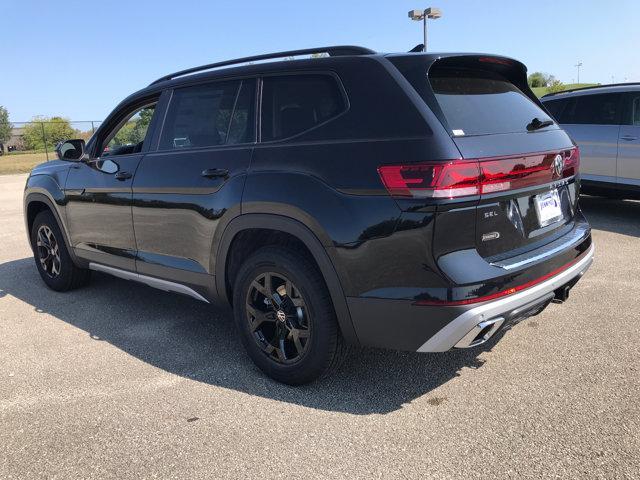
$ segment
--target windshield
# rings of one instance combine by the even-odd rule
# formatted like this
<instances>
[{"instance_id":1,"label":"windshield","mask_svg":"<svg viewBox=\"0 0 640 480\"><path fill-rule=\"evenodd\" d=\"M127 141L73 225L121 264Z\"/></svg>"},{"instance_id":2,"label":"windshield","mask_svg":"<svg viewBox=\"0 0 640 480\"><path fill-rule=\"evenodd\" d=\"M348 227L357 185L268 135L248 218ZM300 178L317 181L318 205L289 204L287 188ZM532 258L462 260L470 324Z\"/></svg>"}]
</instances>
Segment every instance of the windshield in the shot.
<instances>
[{"instance_id":1,"label":"windshield","mask_svg":"<svg viewBox=\"0 0 640 480\"><path fill-rule=\"evenodd\" d=\"M429 79L437 101L449 125L452 134L456 136L482 135L525 132L537 129L558 128L554 123L542 124L552 120L542 109L513 84L499 75L483 71L447 69L440 69L429 74Z\"/></svg>"}]
</instances>

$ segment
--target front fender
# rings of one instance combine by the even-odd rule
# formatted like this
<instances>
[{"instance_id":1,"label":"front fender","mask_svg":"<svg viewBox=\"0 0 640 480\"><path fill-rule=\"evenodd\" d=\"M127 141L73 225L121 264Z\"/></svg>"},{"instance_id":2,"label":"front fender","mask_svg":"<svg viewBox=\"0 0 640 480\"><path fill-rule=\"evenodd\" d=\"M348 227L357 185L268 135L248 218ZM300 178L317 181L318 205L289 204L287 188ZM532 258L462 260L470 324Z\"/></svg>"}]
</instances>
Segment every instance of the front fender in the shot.
<instances>
[{"instance_id":1,"label":"front fender","mask_svg":"<svg viewBox=\"0 0 640 480\"><path fill-rule=\"evenodd\" d=\"M55 177L50 175L40 174L32 174L27 180L25 187L23 198L23 203L25 227L29 244L33 248L31 243L28 213L30 204L37 202L46 205L53 214L63 234L70 256L75 264L81 266L82 262L75 256L69 236L66 219L66 197L63 189L61 185L66 181L66 170Z\"/></svg>"}]
</instances>

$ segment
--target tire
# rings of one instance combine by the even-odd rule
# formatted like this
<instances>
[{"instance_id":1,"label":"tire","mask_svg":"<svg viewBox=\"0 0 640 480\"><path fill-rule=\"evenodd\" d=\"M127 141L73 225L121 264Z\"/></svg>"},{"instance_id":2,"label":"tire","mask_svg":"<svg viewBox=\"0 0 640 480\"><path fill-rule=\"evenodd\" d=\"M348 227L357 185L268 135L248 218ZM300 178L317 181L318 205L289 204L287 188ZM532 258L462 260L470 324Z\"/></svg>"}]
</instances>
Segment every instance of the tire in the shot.
<instances>
[{"instance_id":1,"label":"tire","mask_svg":"<svg viewBox=\"0 0 640 480\"><path fill-rule=\"evenodd\" d=\"M280 247L266 247L257 251L242 264L236 277L233 292L234 318L243 344L254 363L267 375L280 382L291 385L301 385L330 374L338 368L348 353L348 348L341 335L332 302L322 276L314 264L303 256L291 250ZM270 288L266 285L270 278Z\"/></svg>"},{"instance_id":2,"label":"tire","mask_svg":"<svg viewBox=\"0 0 640 480\"><path fill-rule=\"evenodd\" d=\"M31 229L31 240L36 266L42 279L48 287L55 291L62 292L72 290L87 284L90 278L90 270L77 267L70 257L64 237L56 220L51 211L46 210L37 214ZM39 232L42 236L39 241Z\"/></svg>"}]
</instances>

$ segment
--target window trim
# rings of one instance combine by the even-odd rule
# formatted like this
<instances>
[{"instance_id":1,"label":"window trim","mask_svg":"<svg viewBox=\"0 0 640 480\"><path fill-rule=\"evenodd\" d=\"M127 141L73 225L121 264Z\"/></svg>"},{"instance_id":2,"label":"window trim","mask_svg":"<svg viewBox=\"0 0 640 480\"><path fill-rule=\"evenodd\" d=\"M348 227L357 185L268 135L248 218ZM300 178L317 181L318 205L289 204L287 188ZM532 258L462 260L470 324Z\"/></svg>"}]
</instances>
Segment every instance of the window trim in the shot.
<instances>
[{"instance_id":1,"label":"window trim","mask_svg":"<svg viewBox=\"0 0 640 480\"><path fill-rule=\"evenodd\" d=\"M157 127L162 110L164 106L162 103L162 92L159 91L145 97L138 99L128 104L117 110L105 124L101 125L100 130L104 127L105 135L100 132L96 136L89 153L89 158L93 160L102 158L102 154L101 147L103 147L105 140L113 132L120 128L133 113L149 105L154 104L156 105L153 117L145 136L143 147L140 152L115 156L114 158L123 158L135 155L139 155L151 151L154 141L154 134Z\"/></svg>"},{"instance_id":2,"label":"window trim","mask_svg":"<svg viewBox=\"0 0 640 480\"><path fill-rule=\"evenodd\" d=\"M326 70L298 70L294 71L280 71L261 75L259 79L259 109L257 117L258 121L257 138L258 145L271 145L289 141L309 132L317 129L345 115L351 108L350 102L342 81L338 74L334 71ZM262 134L263 78L287 76L296 76L298 75L304 76L313 75L319 75L330 76L335 80L344 103L345 108L338 114L310 128L288 137L274 140L262 141Z\"/></svg>"},{"instance_id":3,"label":"window trim","mask_svg":"<svg viewBox=\"0 0 640 480\"><path fill-rule=\"evenodd\" d=\"M632 90L625 93L624 98L624 109L622 112L623 117L621 121L621 125L629 126L640 127L640 124L636 125L634 123L634 114L640 110L640 103L638 104L638 108L636 109L634 104L637 102L640 102L640 90Z\"/></svg>"},{"instance_id":4,"label":"window trim","mask_svg":"<svg viewBox=\"0 0 640 480\"><path fill-rule=\"evenodd\" d=\"M232 149L240 147L254 146L257 142L257 120L258 96L259 75L251 75L249 76L236 76L224 77L213 79L205 79L173 86L165 90L167 97L166 107L164 108L163 117L158 129L158 134L153 143L153 153L173 153L216 150ZM178 149L160 148L160 144L166 125L167 116L173 100L175 90L193 87L237 81L240 85L237 91L231 118L233 118L243 81L254 81L254 128L253 137L250 141L242 143L215 145L196 147L191 147Z\"/></svg>"}]
</instances>

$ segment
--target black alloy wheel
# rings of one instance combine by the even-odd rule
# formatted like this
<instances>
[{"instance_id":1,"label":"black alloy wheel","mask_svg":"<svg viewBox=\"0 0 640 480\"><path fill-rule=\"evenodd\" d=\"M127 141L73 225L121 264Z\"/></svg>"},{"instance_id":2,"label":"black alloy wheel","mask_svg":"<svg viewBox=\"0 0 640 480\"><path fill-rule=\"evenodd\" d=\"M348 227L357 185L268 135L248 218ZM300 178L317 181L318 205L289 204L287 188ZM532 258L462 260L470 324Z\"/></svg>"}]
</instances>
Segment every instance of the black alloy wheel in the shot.
<instances>
[{"instance_id":1,"label":"black alloy wheel","mask_svg":"<svg viewBox=\"0 0 640 480\"><path fill-rule=\"evenodd\" d=\"M44 273L51 278L55 278L59 276L61 272L61 261L59 244L57 239L51 228L47 225L42 225L38 228L36 240L37 254Z\"/></svg>"},{"instance_id":2,"label":"black alloy wheel","mask_svg":"<svg viewBox=\"0 0 640 480\"><path fill-rule=\"evenodd\" d=\"M42 279L50 289L61 292L75 289L87 284L90 278L90 271L75 264L70 255L65 238L52 212L45 209L37 214L31 226L31 244L33 249L36 266Z\"/></svg>"},{"instance_id":3,"label":"black alloy wheel","mask_svg":"<svg viewBox=\"0 0 640 480\"><path fill-rule=\"evenodd\" d=\"M258 275L252 282L246 298L245 312L251 333L262 352L276 362L283 364L292 364L303 358L308 349L312 332L312 326L305 302L298 289L285 275L273 272L265 272Z\"/></svg>"},{"instance_id":4,"label":"black alloy wheel","mask_svg":"<svg viewBox=\"0 0 640 480\"><path fill-rule=\"evenodd\" d=\"M278 381L291 385L308 383L336 371L350 350L341 335L332 301L321 273L310 257L282 246L268 246L259 249L245 259L234 278L233 296L234 318L243 344L254 363L266 374Z\"/></svg>"}]
</instances>

